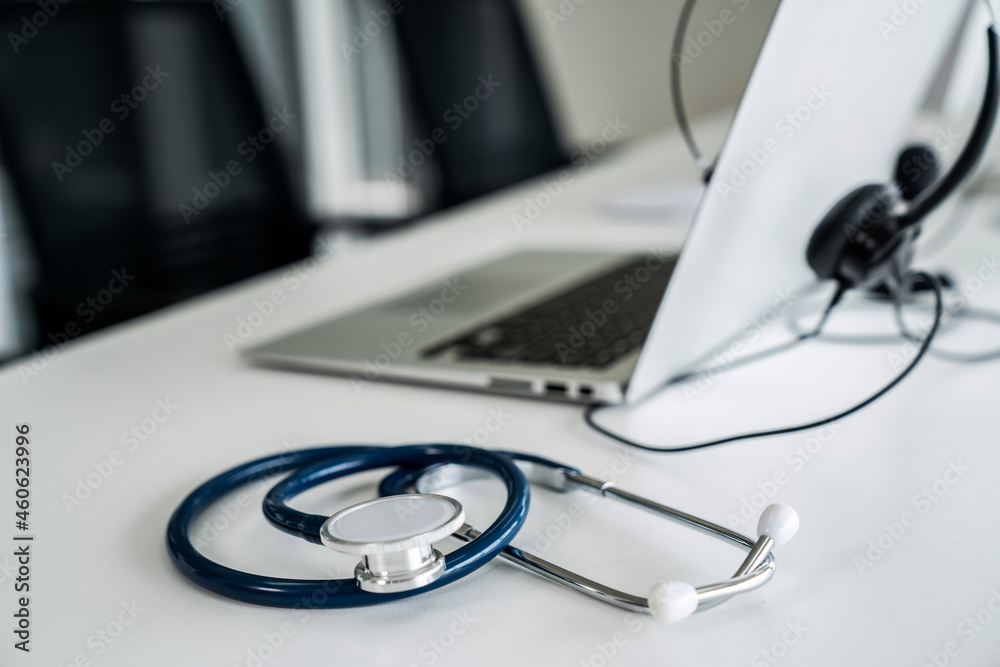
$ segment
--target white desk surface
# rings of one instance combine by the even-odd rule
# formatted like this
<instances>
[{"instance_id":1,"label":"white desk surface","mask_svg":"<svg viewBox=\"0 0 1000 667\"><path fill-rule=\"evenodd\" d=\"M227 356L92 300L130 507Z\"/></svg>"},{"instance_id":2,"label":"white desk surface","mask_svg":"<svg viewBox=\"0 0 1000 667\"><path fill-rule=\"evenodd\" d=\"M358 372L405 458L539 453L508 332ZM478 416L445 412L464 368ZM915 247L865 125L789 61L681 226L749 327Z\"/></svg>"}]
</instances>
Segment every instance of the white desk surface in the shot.
<instances>
[{"instance_id":1,"label":"white desk surface","mask_svg":"<svg viewBox=\"0 0 1000 667\"><path fill-rule=\"evenodd\" d=\"M996 665L1000 654L1000 512L997 363L966 367L930 358L890 396L843 423L808 461L795 453L818 434L802 433L682 455L649 455L621 449L583 427L580 408L527 400L377 383L356 391L345 379L250 368L226 347L223 336L275 289L286 299L251 337L253 344L516 247L549 244L635 247L680 241L685 224L607 220L599 205L609 195L637 185L695 176L677 136L623 149L581 175L525 233L517 234L509 217L543 189L535 184L441 216L431 223L300 269L307 278L294 289L280 271L70 344L25 383L16 365L0 371L2 413L0 603L3 618L2 665L95 665L648 665ZM460 442L484 427L492 410L505 421L484 445L546 454L596 474L613 469L621 486L724 524L747 503L786 502L802 514L801 534L777 553L778 572L768 586L670 627L655 626L496 561L458 584L424 596L371 608L301 612L243 604L206 592L184 579L172 566L164 545L165 526L174 507L201 481L239 462L292 446L332 443ZM607 415L608 423L649 441L674 442L805 421L848 405L887 381L901 344L859 347L820 342L717 378L691 401L675 389L640 407ZM656 580L675 578L701 584L729 576L743 553L611 502L537 492L530 520L515 543L592 577L644 595ZM354 562L272 530L254 504L242 509L205 551L231 565L286 576L346 576ZM31 656L13 650L14 424L32 428ZM964 281L998 248L993 199L978 203L961 238L927 266L948 268ZM301 506L326 513L372 494L368 476L302 497ZM117 450L121 464L70 512L64 498ZM121 434L153 417L158 400L177 406L133 452ZM988 347L997 331L970 323L941 342ZM884 310L863 315L847 308L830 326L887 326ZM1000 308L1000 278L976 291L973 306ZM492 504L461 494L477 524L488 522ZM875 563L859 564L879 539L888 549ZM894 526L907 511L915 518L902 532ZM584 509L568 523L564 515L575 501ZM758 509L739 529L753 533ZM779 323L764 338L787 335ZM496 502L491 488L479 497Z\"/></svg>"}]
</instances>

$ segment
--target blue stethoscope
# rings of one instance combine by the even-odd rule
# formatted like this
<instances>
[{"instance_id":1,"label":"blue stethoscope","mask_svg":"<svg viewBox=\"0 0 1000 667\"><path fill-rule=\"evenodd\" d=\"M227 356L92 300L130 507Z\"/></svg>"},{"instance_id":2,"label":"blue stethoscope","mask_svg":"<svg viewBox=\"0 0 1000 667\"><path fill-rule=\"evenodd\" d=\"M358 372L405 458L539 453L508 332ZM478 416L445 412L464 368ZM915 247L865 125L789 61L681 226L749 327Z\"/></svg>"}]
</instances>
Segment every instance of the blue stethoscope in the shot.
<instances>
[{"instance_id":1,"label":"blue stethoscope","mask_svg":"<svg viewBox=\"0 0 1000 667\"><path fill-rule=\"evenodd\" d=\"M771 505L761 514L756 540L705 520L655 502L551 460L524 453L490 451L474 447L444 444L389 446L334 446L300 450L264 457L230 469L199 486L177 507L168 524L167 546L172 559L184 575L205 588L234 599L269 606L311 608L342 608L383 603L434 590L468 575L498 556L537 574L619 608L652 615L657 620L672 622L716 605L734 595L756 589L771 579L776 568L772 548L789 540L798 529L798 514L784 505ZM731 578L698 588L682 582L662 582L655 585L647 598L632 595L590 580L510 544L526 520L530 501L529 481L562 493L579 489L620 500L745 549L749 553ZM284 579L248 573L223 566L199 553L190 539L190 525L211 503L237 488L263 478L290 472L268 492L263 503L264 516L278 529L340 552L362 556L352 579L325 580ZM379 498L348 507L329 517L294 510L287 502L317 485L357 473L380 468L395 468L379 485ZM487 476L498 478L506 487L506 503L496 520L482 533L466 523L461 503L443 493L448 487ZM432 545L451 536L465 543L445 556Z\"/></svg>"}]
</instances>

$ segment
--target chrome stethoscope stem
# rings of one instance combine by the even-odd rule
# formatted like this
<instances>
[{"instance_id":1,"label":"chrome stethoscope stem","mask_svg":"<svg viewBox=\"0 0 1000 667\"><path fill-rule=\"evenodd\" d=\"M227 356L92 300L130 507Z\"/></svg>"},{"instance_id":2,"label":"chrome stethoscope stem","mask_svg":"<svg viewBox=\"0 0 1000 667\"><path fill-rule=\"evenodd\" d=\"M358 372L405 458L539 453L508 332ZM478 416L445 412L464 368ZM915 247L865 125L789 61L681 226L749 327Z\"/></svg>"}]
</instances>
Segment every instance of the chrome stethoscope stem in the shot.
<instances>
[{"instance_id":1,"label":"chrome stethoscope stem","mask_svg":"<svg viewBox=\"0 0 1000 667\"><path fill-rule=\"evenodd\" d=\"M731 544L747 551L747 556L731 578L724 581L694 588L683 585L691 596L696 595L696 601L690 600L689 612L705 610L725 601L734 595L751 591L767 583L774 576L775 562L771 547L788 540L797 528L798 518L790 509L776 506L765 511L762 521L762 536L756 540L722 526L622 489L613 484L570 469L541 466L536 463L522 466L533 481L560 492L576 488L619 500ZM630 594L589 579L522 549L511 545L499 553L501 557L535 574L600 601L631 612L656 615L656 610L650 598ZM466 523L453 535L465 542L472 541L481 533ZM453 482L466 475L460 474L447 477ZM781 537L778 542L770 536L772 530ZM470 471L470 476L475 477L476 473Z\"/></svg>"},{"instance_id":2,"label":"chrome stethoscope stem","mask_svg":"<svg viewBox=\"0 0 1000 667\"><path fill-rule=\"evenodd\" d=\"M755 541L746 536L719 525L622 489L611 483L574 471L567 470L564 474L568 482L577 487L585 489L605 497L611 497L677 523L748 550L748 555L735 574L729 580L696 588L698 595L698 610L704 610L725 601L734 595L751 591L765 584L773 577L775 566L773 555L769 552L774 543L768 536ZM624 595L642 604L636 611L649 611L649 599L628 595L609 588L610 593L619 598ZM609 598L600 597L613 604Z\"/></svg>"},{"instance_id":3,"label":"chrome stethoscope stem","mask_svg":"<svg viewBox=\"0 0 1000 667\"><path fill-rule=\"evenodd\" d=\"M511 546L500 552L500 557L535 574L600 601L628 611L646 614L650 613L648 598L627 593L591 580L524 550ZM699 610L707 609L726 600L733 595L751 591L765 584L773 576L775 567L773 555L768 554L753 572L719 583L697 587ZM466 543L479 536L479 531L465 524L453 535Z\"/></svg>"}]
</instances>

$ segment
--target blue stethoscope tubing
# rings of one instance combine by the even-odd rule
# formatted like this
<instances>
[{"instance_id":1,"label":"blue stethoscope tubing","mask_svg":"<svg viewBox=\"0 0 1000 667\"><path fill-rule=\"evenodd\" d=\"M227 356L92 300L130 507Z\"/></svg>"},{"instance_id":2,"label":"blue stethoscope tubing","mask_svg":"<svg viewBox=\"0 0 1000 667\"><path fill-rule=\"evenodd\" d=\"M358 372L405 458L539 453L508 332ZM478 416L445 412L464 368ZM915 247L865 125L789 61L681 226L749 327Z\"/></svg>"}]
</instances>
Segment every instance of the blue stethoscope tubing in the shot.
<instances>
[{"instance_id":1,"label":"blue stethoscope tubing","mask_svg":"<svg viewBox=\"0 0 1000 667\"><path fill-rule=\"evenodd\" d=\"M440 463L436 465L411 465L403 466L384 477L379 486L379 496L388 496L412 493L418 481L440 467ZM572 466L562 464L544 457L522 452L497 450L495 453L505 456L514 461L531 466L537 466L554 471L563 471L580 474L580 470Z\"/></svg>"},{"instance_id":2,"label":"blue stethoscope tubing","mask_svg":"<svg viewBox=\"0 0 1000 667\"><path fill-rule=\"evenodd\" d=\"M370 605L405 598L439 588L467 575L486 564L508 546L523 525L529 509L530 493L527 479L510 458L502 454L467 446L440 444L423 444L394 447L356 446L321 447L266 456L230 469L209 480L190 493L172 515L167 528L167 545L171 558L183 574L202 587L228 597L253 604L281 607L336 608ZM422 468L448 463L458 463L479 468L495 474L504 483L508 496L505 506L493 524L474 541L464 545L445 557L445 572L434 582L415 590L395 593L371 593L357 588L354 579L315 580L278 578L244 572L221 565L198 552L190 538L190 525L211 503L237 488L260 478L292 471L296 472L272 488L265 502L265 516L280 529L319 544L319 528L328 517L300 512L285 505L284 501L319 484L367 470L401 466Z\"/></svg>"}]
</instances>

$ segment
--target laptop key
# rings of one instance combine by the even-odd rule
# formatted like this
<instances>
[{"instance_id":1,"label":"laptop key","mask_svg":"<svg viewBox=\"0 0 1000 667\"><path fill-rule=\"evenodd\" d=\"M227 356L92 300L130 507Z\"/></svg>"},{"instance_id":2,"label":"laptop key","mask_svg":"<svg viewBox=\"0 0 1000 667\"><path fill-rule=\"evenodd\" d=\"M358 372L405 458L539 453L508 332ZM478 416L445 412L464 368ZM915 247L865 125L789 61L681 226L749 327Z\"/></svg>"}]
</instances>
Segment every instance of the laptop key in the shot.
<instances>
[{"instance_id":1,"label":"laptop key","mask_svg":"<svg viewBox=\"0 0 1000 667\"><path fill-rule=\"evenodd\" d=\"M543 302L502 318L423 352L424 357L435 356L452 349L460 359L522 364L541 364L571 367L606 367L643 345L648 334L674 267L674 262L664 263L659 270L649 272L649 280L631 291L628 299L614 288L627 276L634 275L638 268L646 266L645 258L631 260Z\"/></svg>"}]
</instances>

